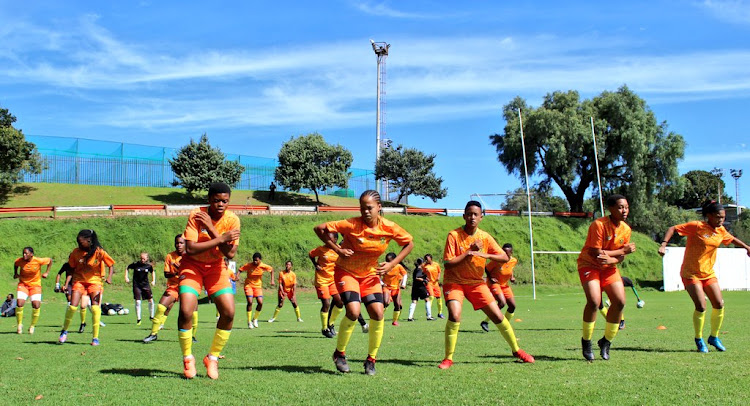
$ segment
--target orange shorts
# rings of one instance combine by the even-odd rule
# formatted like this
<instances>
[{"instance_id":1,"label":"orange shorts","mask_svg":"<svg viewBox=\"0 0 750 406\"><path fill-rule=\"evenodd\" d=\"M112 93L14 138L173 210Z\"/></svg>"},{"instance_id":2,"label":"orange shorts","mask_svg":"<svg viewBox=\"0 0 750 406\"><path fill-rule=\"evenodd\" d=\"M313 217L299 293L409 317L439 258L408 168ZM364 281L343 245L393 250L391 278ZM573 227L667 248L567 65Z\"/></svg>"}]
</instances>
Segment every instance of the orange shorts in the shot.
<instances>
[{"instance_id":1,"label":"orange shorts","mask_svg":"<svg viewBox=\"0 0 750 406\"><path fill-rule=\"evenodd\" d=\"M246 297L250 298L254 297L258 297L262 298L263 296L263 292L262 287L254 287L250 285L245 285L244 288L245 293Z\"/></svg>"},{"instance_id":2,"label":"orange shorts","mask_svg":"<svg viewBox=\"0 0 750 406\"><path fill-rule=\"evenodd\" d=\"M230 271L224 266L223 261L212 263L204 263L196 261L189 257L183 257L181 263L179 281L179 293L193 293L197 298L204 287L209 296L214 297L227 293L232 294L231 284L229 278Z\"/></svg>"},{"instance_id":3,"label":"orange shorts","mask_svg":"<svg viewBox=\"0 0 750 406\"><path fill-rule=\"evenodd\" d=\"M600 282L600 287L603 288L617 282L622 282L622 278L617 268L607 269L606 270L587 267L585 267L578 270L582 285L590 281L597 280Z\"/></svg>"},{"instance_id":4,"label":"orange shorts","mask_svg":"<svg viewBox=\"0 0 750 406\"><path fill-rule=\"evenodd\" d=\"M441 297L441 293L439 284L436 282L431 282L427 284L427 290L429 295L434 297L439 298Z\"/></svg>"},{"instance_id":5,"label":"orange shorts","mask_svg":"<svg viewBox=\"0 0 750 406\"><path fill-rule=\"evenodd\" d=\"M399 295L400 293L400 288L391 289L386 287L385 289L387 290L391 297L395 297Z\"/></svg>"},{"instance_id":6,"label":"orange shorts","mask_svg":"<svg viewBox=\"0 0 750 406\"><path fill-rule=\"evenodd\" d=\"M713 284L718 283L718 279L715 277L710 278L701 280L695 277L687 278L682 277L682 281L684 286L686 287L689 285L696 285L701 284L704 288L708 286Z\"/></svg>"},{"instance_id":7,"label":"orange shorts","mask_svg":"<svg viewBox=\"0 0 750 406\"><path fill-rule=\"evenodd\" d=\"M178 301L179 299L179 286L168 286L162 296L165 297L169 297L174 301Z\"/></svg>"},{"instance_id":8,"label":"orange shorts","mask_svg":"<svg viewBox=\"0 0 750 406\"><path fill-rule=\"evenodd\" d=\"M326 300L339 293L334 282L330 284L325 286L316 286L316 291L318 299Z\"/></svg>"},{"instance_id":9,"label":"orange shorts","mask_svg":"<svg viewBox=\"0 0 750 406\"><path fill-rule=\"evenodd\" d=\"M493 295L498 296L503 295L506 299L510 299L514 297L511 287L508 285L501 285L498 283L489 283L488 281L488 286L490 290Z\"/></svg>"},{"instance_id":10,"label":"orange shorts","mask_svg":"<svg viewBox=\"0 0 750 406\"><path fill-rule=\"evenodd\" d=\"M444 283L443 288L446 303L452 300L463 301L464 297L473 305L474 310L478 310L490 304L495 302L495 299L486 284L487 283L479 283L470 285L451 283Z\"/></svg>"},{"instance_id":11,"label":"orange shorts","mask_svg":"<svg viewBox=\"0 0 750 406\"><path fill-rule=\"evenodd\" d=\"M364 277L356 277L349 273L337 267L334 272L334 279L337 291L340 293L349 292L356 292L362 298L372 294L383 292L380 279L377 275L373 275Z\"/></svg>"},{"instance_id":12,"label":"orange shorts","mask_svg":"<svg viewBox=\"0 0 750 406\"><path fill-rule=\"evenodd\" d=\"M278 297L279 301L283 300L284 298L288 298L293 301L296 300L295 296L291 290L278 290Z\"/></svg>"},{"instance_id":13,"label":"orange shorts","mask_svg":"<svg viewBox=\"0 0 750 406\"><path fill-rule=\"evenodd\" d=\"M38 300L33 297L37 295L41 296L42 292L42 286L28 285L24 283L18 283L17 290L17 299L21 299L25 300L28 297L32 297L32 300ZM38 298L41 300L41 297Z\"/></svg>"},{"instance_id":14,"label":"orange shorts","mask_svg":"<svg viewBox=\"0 0 750 406\"><path fill-rule=\"evenodd\" d=\"M74 283L72 288L73 292L78 292L83 295L87 295L92 298L102 293L103 289L101 284L88 283L79 281Z\"/></svg>"}]
</instances>

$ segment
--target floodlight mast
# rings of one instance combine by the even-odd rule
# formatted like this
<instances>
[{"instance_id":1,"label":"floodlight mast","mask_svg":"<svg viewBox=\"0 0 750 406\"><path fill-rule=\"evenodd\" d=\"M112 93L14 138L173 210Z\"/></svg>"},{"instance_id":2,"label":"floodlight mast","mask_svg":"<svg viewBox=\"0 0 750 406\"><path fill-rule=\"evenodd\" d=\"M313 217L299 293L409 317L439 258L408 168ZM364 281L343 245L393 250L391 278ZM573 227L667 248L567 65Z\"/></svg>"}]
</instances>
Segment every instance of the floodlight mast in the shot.
<instances>
[{"instance_id":1,"label":"floodlight mast","mask_svg":"<svg viewBox=\"0 0 750 406\"><path fill-rule=\"evenodd\" d=\"M730 173L733 178L734 178L735 182L735 189L736 195L735 200L736 210L738 217L741 213L740 203L739 196L739 180L743 173L743 169L730 169Z\"/></svg>"},{"instance_id":2,"label":"floodlight mast","mask_svg":"<svg viewBox=\"0 0 750 406\"><path fill-rule=\"evenodd\" d=\"M379 159L382 146L381 143L381 135L385 135L385 86L386 60L390 45L385 42L376 42L370 38L371 45L377 57L377 91L376 114L376 163ZM380 181L376 179L376 188L381 195L383 192ZM384 196L386 200L389 198Z\"/></svg>"}]
</instances>

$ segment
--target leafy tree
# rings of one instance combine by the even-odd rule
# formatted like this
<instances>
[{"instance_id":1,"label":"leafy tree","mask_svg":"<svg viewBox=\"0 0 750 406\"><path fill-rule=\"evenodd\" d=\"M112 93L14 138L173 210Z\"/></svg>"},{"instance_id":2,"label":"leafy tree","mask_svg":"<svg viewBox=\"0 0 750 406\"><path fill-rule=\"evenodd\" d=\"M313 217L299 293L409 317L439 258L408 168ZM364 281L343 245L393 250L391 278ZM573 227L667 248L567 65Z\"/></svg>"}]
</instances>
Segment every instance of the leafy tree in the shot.
<instances>
[{"instance_id":1,"label":"leafy tree","mask_svg":"<svg viewBox=\"0 0 750 406\"><path fill-rule=\"evenodd\" d=\"M8 109L0 108L0 128L2 128L11 127L14 122L16 121L16 117L11 114L10 114Z\"/></svg>"},{"instance_id":2,"label":"leafy tree","mask_svg":"<svg viewBox=\"0 0 750 406\"><path fill-rule=\"evenodd\" d=\"M174 187L180 185L191 195L196 191L206 191L212 182L223 182L231 186L236 184L240 179L241 175L245 168L237 162L225 160L225 154L221 150L210 145L207 136L204 132L198 143L191 139L190 143L181 148L174 159L168 160L178 180L173 182Z\"/></svg>"},{"instance_id":3,"label":"leafy tree","mask_svg":"<svg viewBox=\"0 0 750 406\"><path fill-rule=\"evenodd\" d=\"M530 188L531 198L531 205L532 211L551 212L565 212L570 209L566 200L558 196L553 196L548 190L537 188ZM528 208L528 201L525 188L518 188L508 192L503 205L503 210L511 210L526 211Z\"/></svg>"},{"instance_id":4,"label":"leafy tree","mask_svg":"<svg viewBox=\"0 0 750 406\"><path fill-rule=\"evenodd\" d=\"M436 176L433 171L435 154L427 155L417 149L405 148L400 144L396 149L388 148L383 149L375 167L375 175L376 179L388 181L399 192L397 202L410 195L417 195L427 197L434 201L447 196L447 189L442 187L442 178Z\"/></svg>"},{"instance_id":5,"label":"leafy tree","mask_svg":"<svg viewBox=\"0 0 750 406\"><path fill-rule=\"evenodd\" d=\"M721 202L727 203L733 202L733 199L725 193L726 186L723 180L710 172L701 170L693 170L682 175L684 186L682 196L673 203L684 209L699 208L707 200L716 200L720 189L722 192Z\"/></svg>"},{"instance_id":6,"label":"leafy tree","mask_svg":"<svg viewBox=\"0 0 750 406\"><path fill-rule=\"evenodd\" d=\"M331 145L325 142L323 136L317 133L312 133L307 135L292 138L283 145L278 155L279 164L275 172L275 180L285 188L297 192L304 188L314 192L317 201L320 205L319 191L324 191L332 187L347 188L349 175L348 171L351 166L353 159L351 152L339 145Z\"/></svg>"},{"instance_id":7,"label":"leafy tree","mask_svg":"<svg viewBox=\"0 0 750 406\"><path fill-rule=\"evenodd\" d=\"M3 201L11 191L14 185L22 180L24 173L40 174L45 168L46 164L38 152L34 144L26 140L21 130L15 128L11 125L16 121L16 117L9 113L7 109L0 109L0 155L3 159L0 159L0 197Z\"/></svg>"}]
</instances>

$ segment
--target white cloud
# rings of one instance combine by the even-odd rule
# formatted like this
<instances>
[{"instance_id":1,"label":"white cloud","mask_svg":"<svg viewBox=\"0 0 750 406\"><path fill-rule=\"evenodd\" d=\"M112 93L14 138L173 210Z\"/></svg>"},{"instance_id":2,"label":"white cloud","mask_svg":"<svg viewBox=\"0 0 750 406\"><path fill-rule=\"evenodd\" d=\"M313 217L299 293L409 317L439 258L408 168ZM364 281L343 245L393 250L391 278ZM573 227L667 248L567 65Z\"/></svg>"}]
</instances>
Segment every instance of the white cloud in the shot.
<instances>
[{"instance_id":1,"label":"white cloud","mask_svg":"<svg viewBox=\"0 0 750 406\"><path fill-rule=\"evenodd\" d=\"M438 15L435 15L423 13L414 13L397 10L391 7L385 2L359 1L353 2L354 7L363 12L371 15L395 18L412 19L421 19L438 18ZM401 5L408 3L404 2Z\"/></svg>"},{"instance_id":2,"label":"white cloud","mask_svg":"<svg viewBox=\"0 0 750 406\"><path fill-rule=\"evenodd\" d=\"M711 12L715 16L720 19L725 21L744 24L750 23L750 2L743 0L705 0L699 5Z\"/></svg>"},{"instance_id":3,"label":"white cloud","mask_svg":"<svg viewBox=\"0 0 750 406\"><path fill-rule=\"evenodd\" d=\"M684 161L679 165L687 168L701 168L726 167L726 165L737 164L746 164L750 159L750 150L727 151L696 154L686 153Z\"/></svg>"}]
</instances>

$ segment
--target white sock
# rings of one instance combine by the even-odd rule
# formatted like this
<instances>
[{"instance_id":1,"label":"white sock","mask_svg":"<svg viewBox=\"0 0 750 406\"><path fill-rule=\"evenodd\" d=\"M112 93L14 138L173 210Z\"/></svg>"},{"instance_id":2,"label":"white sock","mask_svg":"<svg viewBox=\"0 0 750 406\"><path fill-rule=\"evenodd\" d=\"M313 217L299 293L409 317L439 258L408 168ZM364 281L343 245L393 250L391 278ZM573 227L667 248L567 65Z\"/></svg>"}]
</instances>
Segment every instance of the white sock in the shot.
<instances>
[{"instance_id":1,"label":"white sock","mask_svg":"<svg viewBox=\"0 0 750 406\"><path fill-rule=\"evenodd\" d=\"M414 302L412 302L409 307L409 314L408 318L411 319L413 319L414 314L416 307L417 304Z\"/></svg>"},{"instance_id":2,"label":"white sock","mask_svg":"<svg viewBox=\"0 0 750 406\"><path fill-rule=\"evenodd\" d=\"M135 300L135 306L137 318L139 321L141 318L141 300Z\"/></svg>"},{"instance_id":3,"label":"white sock","mask_svg":"<svg viewBox=\"0 0 750 406\"><path fill-rule=\"evenodd\" d=\"M152 300L150 300L148 306L149 306L150 318L153 319L155 315L154 301Z\"/></svg>"},{"instance_id":4,"label":"white sock","mask_svg":"<svg viewBox=\"0 0 750 406\"><path fill-rule=\"evenodd\" d=\"M431 301L425 301L425 308L427 317L430 318L432 317L431 312Z\"/></svg>"}]
</instances>

